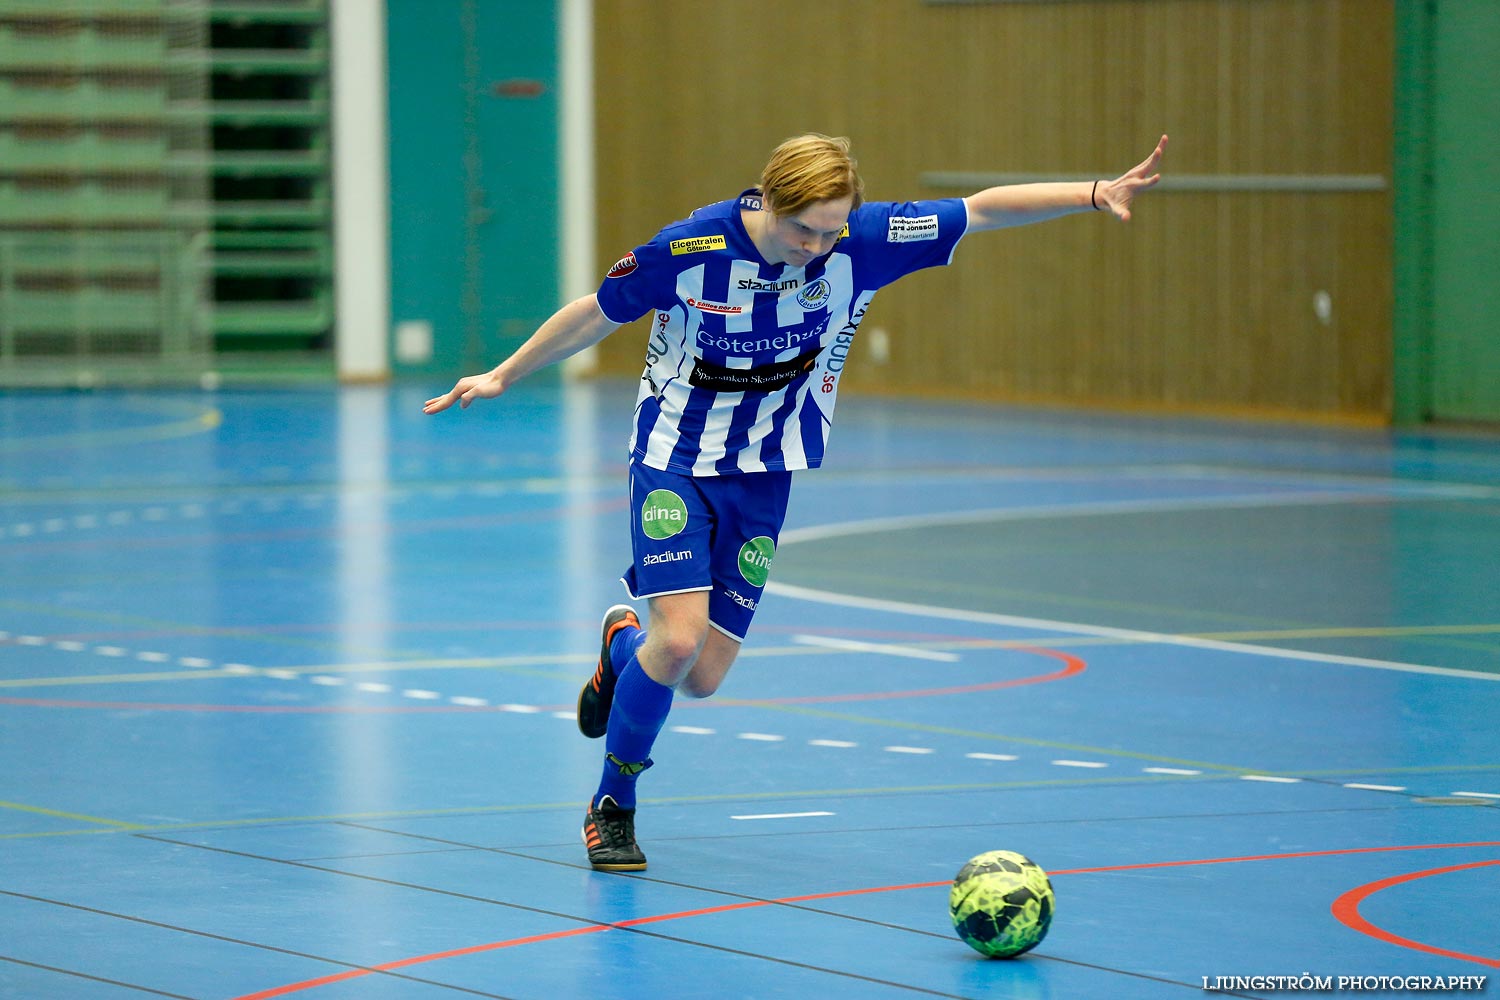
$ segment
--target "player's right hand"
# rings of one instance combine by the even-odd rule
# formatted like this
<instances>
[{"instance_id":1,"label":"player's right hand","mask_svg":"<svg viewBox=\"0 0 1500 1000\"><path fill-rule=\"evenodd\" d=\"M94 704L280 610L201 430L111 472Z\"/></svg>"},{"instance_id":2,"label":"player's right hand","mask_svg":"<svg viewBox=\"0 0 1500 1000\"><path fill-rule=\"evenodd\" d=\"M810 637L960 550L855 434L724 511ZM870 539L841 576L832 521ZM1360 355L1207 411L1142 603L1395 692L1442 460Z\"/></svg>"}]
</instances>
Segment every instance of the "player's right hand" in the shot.
<instances>
[{"instance_id":1,"label":"player's right hand","mask_svg":"<svg viewBox=\"0 0 1500 1000\"><path fill-rule=\"evenodd\" d=\"M428 400L423 407L424 414L434 414L447 409L456 401L465 409L477 398L494 398L503 392L504 386L492 371L486 374L467 376L460 379L448 393Z\"/></svg>"}]
</instances>

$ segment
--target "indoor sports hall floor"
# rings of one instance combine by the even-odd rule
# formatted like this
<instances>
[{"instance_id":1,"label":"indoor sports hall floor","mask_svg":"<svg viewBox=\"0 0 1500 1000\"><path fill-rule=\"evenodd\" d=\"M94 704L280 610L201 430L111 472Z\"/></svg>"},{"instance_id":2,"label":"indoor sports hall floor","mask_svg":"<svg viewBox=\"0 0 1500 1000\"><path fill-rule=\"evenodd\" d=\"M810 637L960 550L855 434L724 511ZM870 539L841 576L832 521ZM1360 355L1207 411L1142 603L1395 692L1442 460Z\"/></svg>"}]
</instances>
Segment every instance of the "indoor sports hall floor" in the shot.
<instances>
[{"instance_id":1,"label":"indoor sports hall floor","mask_svg":"<svg viewBox=\"0 0 1500 1000\"><path fill-rule=\"evenodd\" d=\"M996 997L1109 1000L1279 993L1259 976L1382 978L1467 977L1500 977L1500 439L1474 434L1299 428L845 398L829 467L797 477L788 526L751 639L720 698L678 704L643 782L638 832L651 867L639 876L592 873L578 831L603 753L570 720L628 553L622 463L632 384L561 387L538 382L490 405L423 418L420 401L444 386L163 393L11 393L0 397L0 997L355 1000ZM951 933L946 885L967 857L998 847L1024 852L1052 873L1058 915L1040 948L1015 961L982 960Z\"/></svg>"}]
</instances>

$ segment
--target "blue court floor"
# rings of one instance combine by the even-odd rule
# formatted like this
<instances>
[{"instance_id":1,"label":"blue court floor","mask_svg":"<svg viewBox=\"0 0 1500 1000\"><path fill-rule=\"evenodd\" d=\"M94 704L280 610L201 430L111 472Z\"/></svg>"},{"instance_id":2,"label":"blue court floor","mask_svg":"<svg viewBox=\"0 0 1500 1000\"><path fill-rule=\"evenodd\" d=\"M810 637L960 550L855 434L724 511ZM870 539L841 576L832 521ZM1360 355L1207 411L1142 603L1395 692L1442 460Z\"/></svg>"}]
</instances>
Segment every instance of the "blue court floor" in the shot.
<instances>
[{"instance_id":1,"label":"blue court floor","mask_svg":"<svg viewBox=\"0 0 1500 1000\"><path fill-rule=\"evenodd\" d=\"M0 997L11 999L331 1000L994 997L1052 1000L1284 995L1270 977L1327 977L1336 992L1404 996L1440 979L1454 994L1500 974L1500 438L1474 433L1330 429L845 398L825 469L797 475L788 525L754 629L720 696L678 703L642 780L638 832L651 867L637 876L593 873L578 832L603 751L575 731L572 706L597 654L599 613L618 599L628 548L623 460L633 384L560 385L538 380L500 401L424 418L420 402L447 386L0 394ZM983 960L951 932L947 885L966 858L999 847L1024 853L1051 872L1058 908L1047 940L1020 960Z\"/></svg>"}]
</instances>

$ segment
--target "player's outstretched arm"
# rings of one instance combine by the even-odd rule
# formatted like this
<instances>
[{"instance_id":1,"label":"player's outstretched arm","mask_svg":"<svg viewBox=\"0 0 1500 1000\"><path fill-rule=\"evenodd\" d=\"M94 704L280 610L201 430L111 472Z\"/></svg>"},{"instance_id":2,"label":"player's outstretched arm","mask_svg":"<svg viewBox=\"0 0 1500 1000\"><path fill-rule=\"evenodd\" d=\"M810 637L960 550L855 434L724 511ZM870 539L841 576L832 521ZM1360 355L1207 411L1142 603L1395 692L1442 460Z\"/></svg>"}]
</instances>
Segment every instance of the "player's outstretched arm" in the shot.
<instances>
[{"instance_id":1,"label":"player's outstretched arm","mask_svg":"<svg viewBox=\"0 0 1500 1000\"><path fill-rule=\"evenodd\" d=\"M446 410L456 401L465 409L476 399L495 398L526 376L541 368L566 358L601 341L619 326L603 315L592 293L563 306L551 317L512 355L489 372L461 378L449 393L427 400L423 407L423 413L433 414Z\"/></svg>"},{"instance_id":2,"label":"player's outstretched arm","mask_svg":"<svg viewBox=\"0 0 1500 1000\"><path fill-rule=\"evenodd\" d=\"M1135 167L1113 180L1035 183L996 186L977 193L966 199L969 232L1029 224L1080 212L1109 211L1122 221L1130 221L1133 200L1137 194L1153 186L1160 180L1159 167L1169 138L1163 134L1152 154Z\"/></svg>"}]
</instances>

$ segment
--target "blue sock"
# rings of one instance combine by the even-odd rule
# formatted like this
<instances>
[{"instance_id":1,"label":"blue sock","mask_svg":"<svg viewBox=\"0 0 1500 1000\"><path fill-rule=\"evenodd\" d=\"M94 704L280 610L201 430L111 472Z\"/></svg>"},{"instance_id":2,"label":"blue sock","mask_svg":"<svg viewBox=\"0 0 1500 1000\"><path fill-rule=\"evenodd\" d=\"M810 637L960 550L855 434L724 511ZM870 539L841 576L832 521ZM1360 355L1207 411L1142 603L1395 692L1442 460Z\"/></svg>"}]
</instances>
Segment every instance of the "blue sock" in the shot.
<instances>
[{"instance_id":1,"label":"blue sock","mask_svg":"<svg viewBox=\"0 0 1500 1000\"><path fill-rule=\"evenodd\" d=\"M606 757L596 799L609 794L621 808L633 809L636 803L635 780L648 764L651 748L669 713L674 693L672 689L657 682L647 675L632 651L629 661L618 677L605 741Z\"/></svg>"},{"instance_id":2,"label":"blue sock","mask_svg":"<svg viewBox=\"0 0 1500 1000\"><path fill-rule=\"evenodd\" d=\"M629 661L644 642L646 637L646 630L639 628L635 628L627 626L616 631L610 642L610 659L612 664Z\"/></svg>"}]
</instances>

